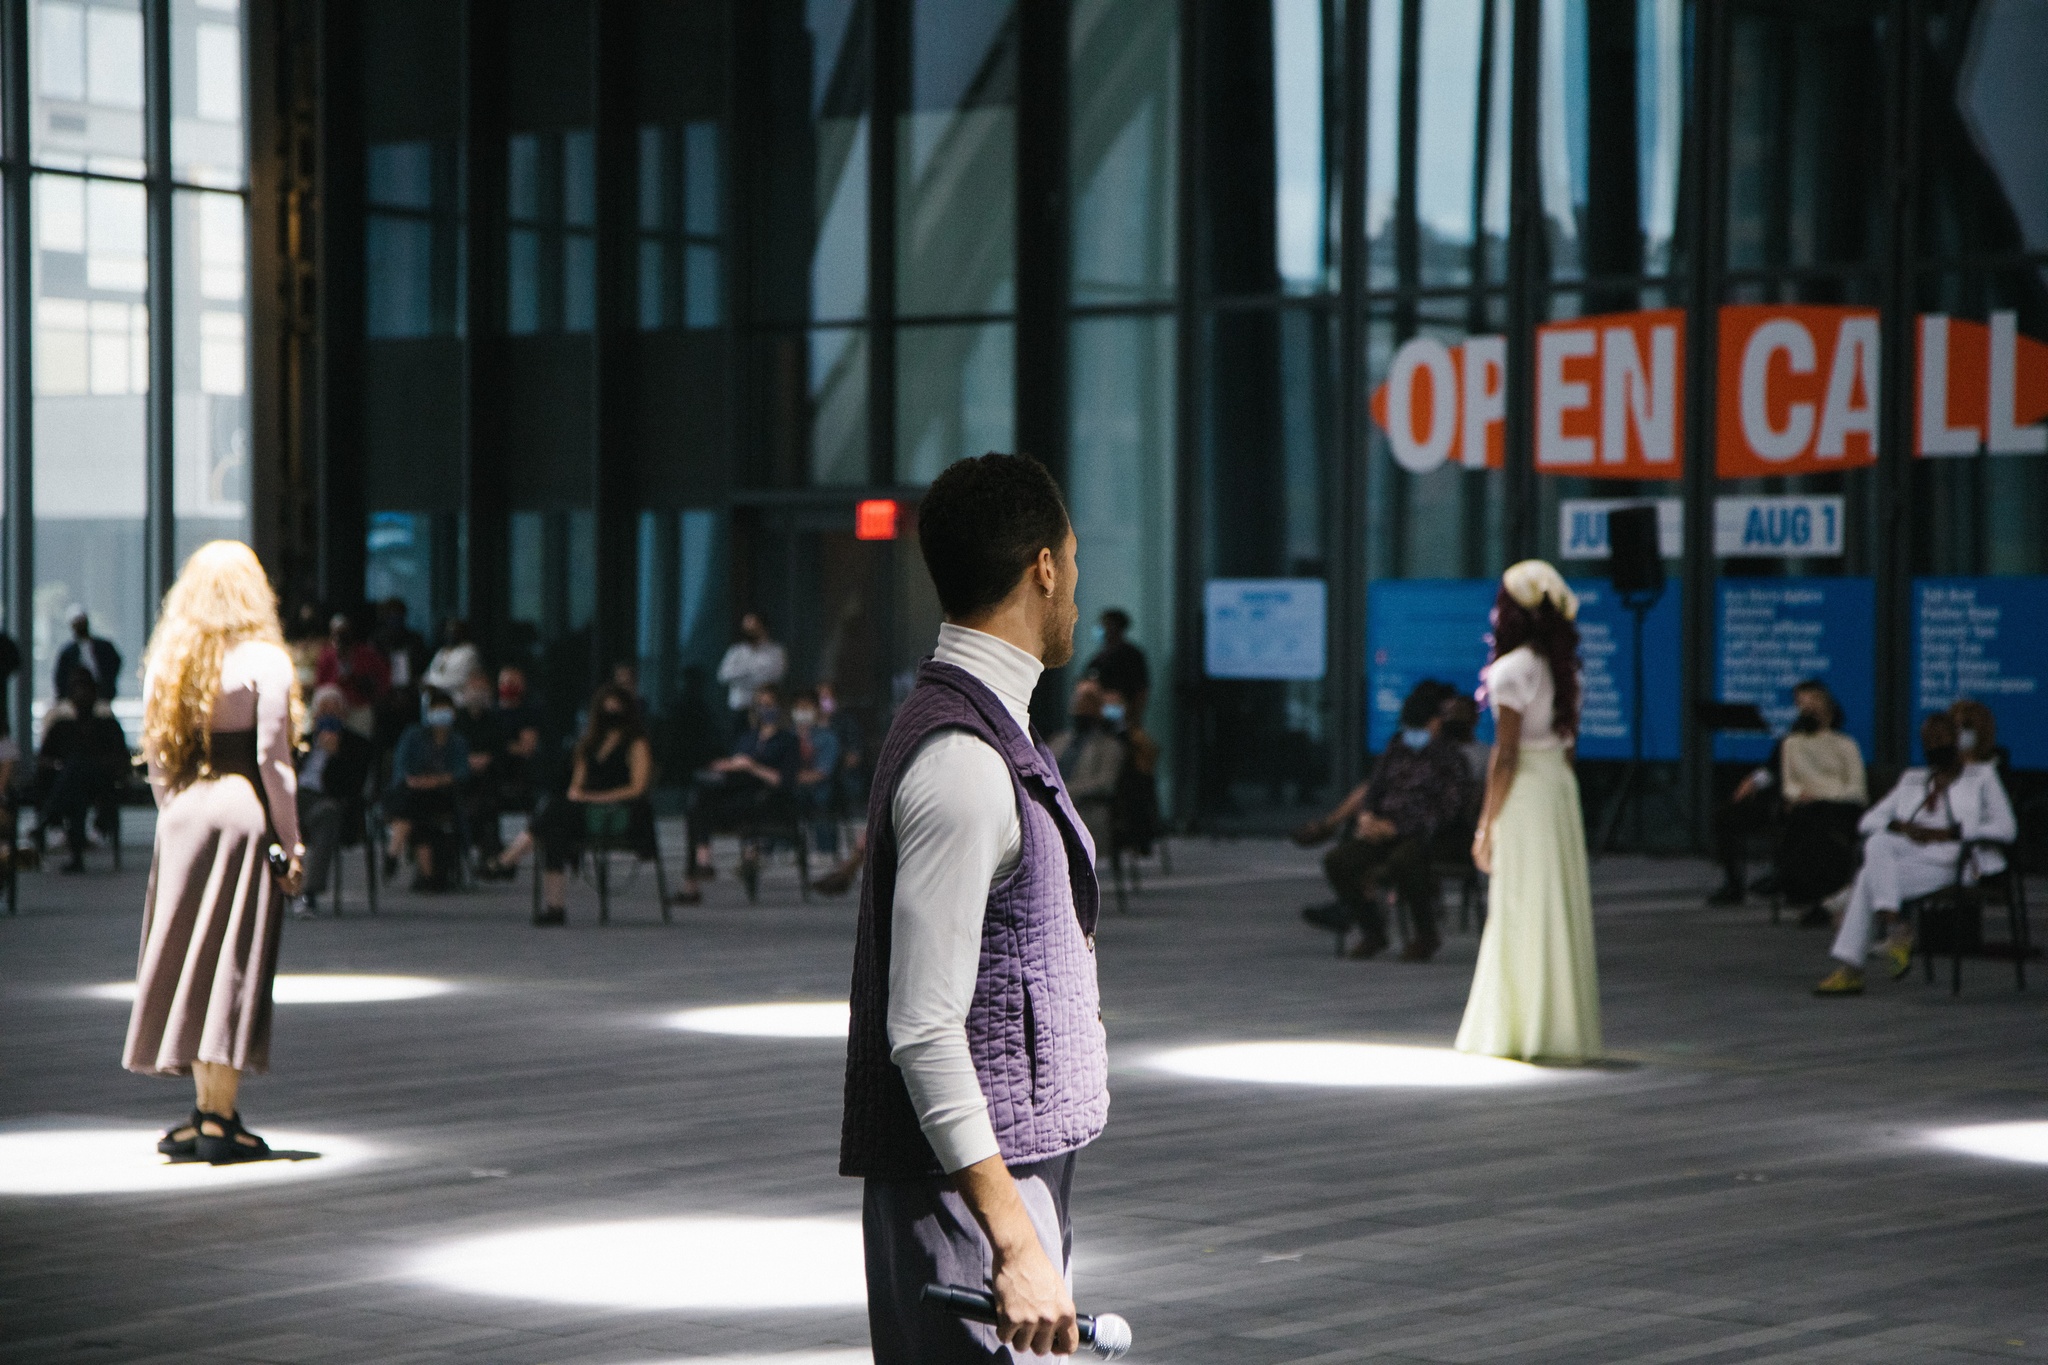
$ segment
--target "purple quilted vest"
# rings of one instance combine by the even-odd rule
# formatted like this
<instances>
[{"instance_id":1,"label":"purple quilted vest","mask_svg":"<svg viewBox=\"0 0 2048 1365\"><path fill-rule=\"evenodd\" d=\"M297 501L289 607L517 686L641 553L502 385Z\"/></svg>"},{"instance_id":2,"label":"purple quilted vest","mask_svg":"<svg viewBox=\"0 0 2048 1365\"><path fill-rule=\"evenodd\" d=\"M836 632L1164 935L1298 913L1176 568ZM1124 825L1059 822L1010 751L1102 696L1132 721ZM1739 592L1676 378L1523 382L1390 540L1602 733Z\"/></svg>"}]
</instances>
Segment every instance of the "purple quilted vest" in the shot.
<instances>
[{"instance_id":1,"label":"purple quilted vest","mask_svg":"<svg viewBox=\"0 0 2048 1365\"><path fill-rule=\"evenodd\" d=\"M890 1059L886 1025L893 898L898 854L890 813L897 784L921 741L940 729L967 729L1004 755L1016 793L1021 825L1021 856L1014 872L991 889L985 909L978 979L966 1023L969 1046L1002 1155L1009 1164L1042 1160L1085 1146L1105 1127L1108 1105L1106 1048L1098 1001L1093 939L1099 903L1093 845L1061 782L1056 762L1044 746L1022 736L997 696L963 669L929 659L919 669L917 686L899 710L878 758L868 813L869 838L853 974L840 1170L851 1177L908 1178L940 1174L941 1166L923 1135L900 1070Z\"/></svg>"}]
</instances>

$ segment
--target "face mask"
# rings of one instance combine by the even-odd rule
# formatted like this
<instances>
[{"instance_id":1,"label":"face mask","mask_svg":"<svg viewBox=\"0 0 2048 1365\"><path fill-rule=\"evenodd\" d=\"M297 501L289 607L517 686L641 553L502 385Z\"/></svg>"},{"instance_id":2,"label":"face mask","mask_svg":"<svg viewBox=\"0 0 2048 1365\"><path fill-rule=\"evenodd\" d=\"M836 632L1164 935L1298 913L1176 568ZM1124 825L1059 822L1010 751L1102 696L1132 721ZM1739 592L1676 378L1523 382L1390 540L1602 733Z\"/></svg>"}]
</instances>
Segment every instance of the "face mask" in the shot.
<instances>
[{"instance_id":1,"label":"face mask","mask_svg":"<svg viewBox=\"0 0 2048 1365\"><path fill-rule=\"evenodd\" d=\"M1819 718L1808 712L1800 712L1793 722L1793 729L1797 732L1803 734L1811 734L1820 731L1822 727Z\"/></svg>"},{"instance_id":2,"label":"face mask","mask_svg":"<svg viewBox=\"0 0 2048 1365\"><path fill-rule=\"evenodd\" d=\"M1096 644L1101 644L1105 638L1105 630L1099 623L1090 629L1091 640Z\"/></svg>"},{"instance_id":3,"label":"face mask","mask_svg":"<svg viewBox=\"0 0 2048 1365\"><path fill-rule=\"evenodd\" d=\"M601 728L610 729L615 729L623 724L625 717L622 711L607 708L599 712Z\"/></svg>"},{"instance_id":4,"label":"face mask","mask_svg":"<svg viewBox=\"0 0 2048 1365\"><path fill-rule=\"evenodd\" d=\"M516 686L508 686L499 688L498 695L499 705L507 709L515 709L523 703L524 689Z\"/></svg>"},{"instance_id":5,"label":"face mask","mask_svg":"<svg viewBox=\"0 0 2048 1365\"><path fill-rule=\"evenodd\" d=\"M1125 721L1126 710L1123 705L1116 703L1105 704L1102 710L1102 719L1112 725L1120 725Z\"/></svg>"},{"instance_id":6,"label":"face mask","mask_svg":"<svg viewBox=\"0 0 2048 1365\"><path fill-rule=\"evenodd\" d=\"M452 727L456 718L453 708L435 707L426 712L426 723L432 728L445 728Z\"/></svg>"},{"instance_id":7,"label":"face mask","mask_svg":"<svg viewBox=\"0 0 2048 1365\"><path fill-rule=\"evenodd\" d=\"M317 733L338 733L344 728L341 719L329 716L316 719L314 728Z\"/></svg>"},{"instance_id":8,"label":"face mask","mask_svg":"<svg viewBox=\"0 0 2048 1365\"><path fill-rule=\"evenodd\" d=\"M1410 750L1420 750L1427 747L1432 737L1428 728L1414 727L1402 729L1401 736L1402 741Z\"/></svg>"},{"instance_id":9,"label":"face mask","mask_svg":"<svg viewBox=\"0 0 2048 1365\"><path fill-rule=\"evenodd\" d=\"M828 696L819 698L819 708L820 714L828 718L836 712L837 706L835 698Z\"/></svg>"},{"instance_id":10,"label":"face mask","mask_svg":"<svg viewBox=\"0 0 2048 1365\"><path fill-rule=\"evenodd\" d=\"M1958 741L1958 746L1963 753L1974 755L1977 748L1977 733L1971 729L1964 729L1959 732Z\"/></svg>"},{"instance_id":11,"label":"face mask","mask_svg":"<svg viewBox=\"0 0 2048 1365\"><path fill-rule=\"evenodd\" d=\"M819 719L817 711L807 708L803 708L795 711L792 718L797 727L807 729L814 727Z\"/></svg>"},{"instance_id":12,"label":"face mask","mask_svg":"<svg viewBox=\"0 0 2048 1365\"><path fill-rule=\"evenodd\" d=\"M777 707L761 707L757 713L758 723L763 728L779 725L782 715Z\"/></svg>"},{"instance_id":13,"label":"face mask","mask_svg":"<svg viewBox=\"0 0 2048 1365\"><path fill-rule=\"evenodd\" d=\"M1949 769L1955 766L1959 759L1959 749L1954 745L1941 745L1926 748L1926 757L1930 768L1937 770Z\"/></svg>"}]
</instances>

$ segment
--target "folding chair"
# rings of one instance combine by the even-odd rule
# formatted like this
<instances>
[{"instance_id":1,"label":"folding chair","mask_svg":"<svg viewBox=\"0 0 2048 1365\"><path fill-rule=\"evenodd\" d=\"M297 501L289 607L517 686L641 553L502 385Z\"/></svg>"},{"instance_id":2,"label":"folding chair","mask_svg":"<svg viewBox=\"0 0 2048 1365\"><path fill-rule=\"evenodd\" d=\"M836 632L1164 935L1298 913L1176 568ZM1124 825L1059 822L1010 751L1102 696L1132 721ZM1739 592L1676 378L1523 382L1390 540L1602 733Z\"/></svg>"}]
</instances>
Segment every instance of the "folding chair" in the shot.
<instances>
[{"instance_id":1,"label":"folding chair","mask_svg":"<svg viewBox=\"0 0 2048 1365\"><path fill-rule=\"evenodd\" d=\"M1951 958L1951 995L1960 995L1962 957L1988 955L1983 936L1983 915L1992 894L2002 894L2007 911L2008 939L2005 948L2013 958L2017 991L2026 989L2025 967L2032 945L2022 870L2017 866L2015 846L2000 841L1966 840L1960 844L1954 884L1903 902L1899 910L1914 926L1914 953L1921 958L1927 983L1934 980L1934 958L1945 955ZM2003 853L2005 869L1968 884L1965 879L1975 853L1987 849Z\"/></svg>"}]
</instances>

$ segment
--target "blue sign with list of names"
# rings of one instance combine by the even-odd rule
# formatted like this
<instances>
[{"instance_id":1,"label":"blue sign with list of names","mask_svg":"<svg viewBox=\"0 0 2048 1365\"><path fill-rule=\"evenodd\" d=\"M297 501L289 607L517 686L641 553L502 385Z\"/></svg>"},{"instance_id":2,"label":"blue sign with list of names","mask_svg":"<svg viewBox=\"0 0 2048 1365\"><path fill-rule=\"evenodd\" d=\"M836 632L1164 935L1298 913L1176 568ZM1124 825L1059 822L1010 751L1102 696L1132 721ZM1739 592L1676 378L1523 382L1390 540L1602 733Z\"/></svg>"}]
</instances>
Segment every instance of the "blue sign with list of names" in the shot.
<instances>
[{"instance_id":1,"label":"blue sign with list of names","mask_svg":"<svg viewBox=\"0 0 2048 1365\"><path fill-rule=\"evenodd\" d=\"M1827 685L1847 714L1846 732L1855 738L1869 761L1874 733L1873 581L1863 577L1807 577L1799 578L1728 578L1719 584L1716 644L1716 696L1722 701L1756 703L1773 733L1722 733L1715 737L1715 758L1722 761L1760 762L1767 758L1776 736L1788 730L1796 712L1791 691L1800 680L1817 677Z\"/></svg>"},{"instance_id":2,"label":"blue sign with list of names","mask_svg":"<svg viewBox=\"0 0 2048 1365\"><path fill-rule=\"evenodd\" d=\"M1368 593L1368 746L1377 753L1396 736L1402 702L1415 685L1432 677L1468 693L1476 692L1489 650L1490 612L1498 590L1496 579L1464 580L1389 580L1372 583ZM1580 599L1581 712L1578 754L1591 759L1626 759L1632 756L1635 695L1632 656L1633 617L1603 579L1567 580ZM1677 592L1668 590L1647 615L1644 623L1645 759L1674 761L1679 755L1678 661L1680 657L1680 612ZM1492 741L1492 717L1482 712L1479 738Z\"/></svg>"},{"instance_id":3,"label":"blue sign with list of names","mask_svg":"<svg viewBox=\"0 0 2048 1365\"><path fill-rule=\"evenodd\" d=\"M2015 769L2048 769L2048 633L2041 626L2048 609L2048 576L1917 578L1913 585L1913 675L1916 718L1966 697L1985 703L1996 717L1998 741L2009 749ZM1914 739L1916 762L1920 755L1916 725Z\"/></svg>"}]
</instances>

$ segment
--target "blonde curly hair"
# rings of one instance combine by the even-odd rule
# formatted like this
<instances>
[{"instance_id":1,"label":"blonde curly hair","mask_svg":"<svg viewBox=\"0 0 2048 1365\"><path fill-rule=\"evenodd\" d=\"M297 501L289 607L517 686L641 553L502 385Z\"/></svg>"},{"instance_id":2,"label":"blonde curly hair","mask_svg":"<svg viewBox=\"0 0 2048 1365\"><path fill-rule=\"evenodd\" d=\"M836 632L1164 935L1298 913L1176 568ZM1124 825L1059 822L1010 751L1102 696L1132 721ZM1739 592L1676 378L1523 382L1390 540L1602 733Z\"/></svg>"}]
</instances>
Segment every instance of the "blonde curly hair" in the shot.
<instances>
[{"instance_id":1,"label":"blonde curly hair","mask_svg":"<svg viewBox=\"0 0 2048 1365\"><path fill-rule=\"evenodd\" d=\"M203 545L190 556L166 596L145 653L144 749L173 791L205 774L211 759L210 722L226 653L240 643L255 639L283 646L277 598L255 553L240 541L216 540ZM298 733L302 704L295 681L290 702L294 734Z\"/></svg>"}]
</instances>

